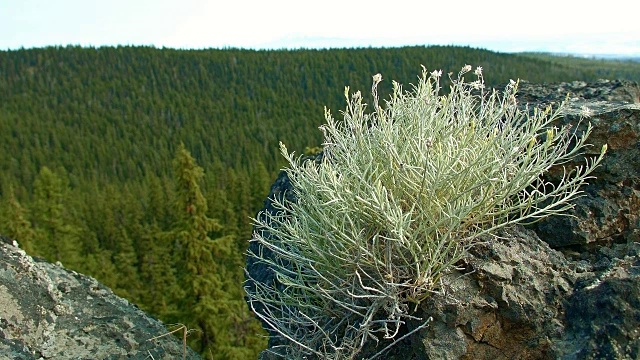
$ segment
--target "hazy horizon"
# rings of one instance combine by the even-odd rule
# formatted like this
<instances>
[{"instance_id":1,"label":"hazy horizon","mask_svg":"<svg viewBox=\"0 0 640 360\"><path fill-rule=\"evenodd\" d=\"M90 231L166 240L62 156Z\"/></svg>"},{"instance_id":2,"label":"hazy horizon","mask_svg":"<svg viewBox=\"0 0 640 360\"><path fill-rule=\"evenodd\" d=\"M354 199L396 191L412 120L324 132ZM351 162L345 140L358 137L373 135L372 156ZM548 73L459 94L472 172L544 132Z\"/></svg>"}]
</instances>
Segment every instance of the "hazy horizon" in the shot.
<instances>
[{"instance_id":1,"label":"hazy horizon","mask_svg":"<svg viewBox=\"0 0 640 360\"><path fill-rule=\"evenodd\" d=\"M533 6L514 6L512 2L504 0L487 0L481 3L463 0L455 4L455 8L447 9L415 0L395 0L391 6L388 2L326 0L321 3L308 2L303 5L294 0L275 0L269 3L251 0L228 2L196 0L171 1L167 0L103 1L62 0L54 2L31 0L12 2L0 0L0 50L74 45L100 47L105 46L153 46L158 48L195 49L228 48L265 49L395 47L443 45L466 46L507 53L520 52L540 52L570 54L582 56L615 55L640 58L640 28L626 0L609 0L606 6L590 6L574 0L557 1L541 0Z\"/></svg>"}]
</instances>

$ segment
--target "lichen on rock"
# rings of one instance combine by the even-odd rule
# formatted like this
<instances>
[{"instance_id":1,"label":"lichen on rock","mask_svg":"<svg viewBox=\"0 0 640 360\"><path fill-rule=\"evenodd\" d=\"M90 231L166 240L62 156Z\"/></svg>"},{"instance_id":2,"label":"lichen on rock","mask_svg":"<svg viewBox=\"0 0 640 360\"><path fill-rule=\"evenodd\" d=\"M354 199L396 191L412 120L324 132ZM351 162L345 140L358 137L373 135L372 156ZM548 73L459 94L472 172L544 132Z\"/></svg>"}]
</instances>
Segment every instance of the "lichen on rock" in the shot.
<instances>
[{"instance_id":1,"label":"lichen on rock","mask_svg":"<svg viewBox=\"0 0 640 360\"><path fill-rule=\"evenodd\" d=\"M30 256L16 246L14 241L3 237L0 247L0 358L19 359L182 359L184 355L188 359L200 359L198 355L173 336L161 336L169 332L164 324L148 315L126 300L115 295L111 290L92 278Z\"/></svg>"}]
</instances>

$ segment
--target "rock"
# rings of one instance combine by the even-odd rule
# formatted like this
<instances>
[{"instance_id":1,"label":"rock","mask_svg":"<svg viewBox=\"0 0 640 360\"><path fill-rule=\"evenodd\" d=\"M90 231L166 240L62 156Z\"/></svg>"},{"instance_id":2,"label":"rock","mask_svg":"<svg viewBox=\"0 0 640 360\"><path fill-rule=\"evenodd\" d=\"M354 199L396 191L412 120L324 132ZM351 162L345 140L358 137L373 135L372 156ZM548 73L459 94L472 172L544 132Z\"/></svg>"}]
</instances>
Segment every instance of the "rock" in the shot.
<instances>
[{"instance_id":1,"label":"rock","mask_svg":"<svg viewBox=\"0 0 640 360\"><path fill-rule=\"evenodd\" d=\"M400 341L378 358L391 360L454 359L640 359L640 138L640 86L631 82L602 80L591 84L577 82L552 85L521 84L519 99L534 106L558 105L570 93L567 109L556 125L573 124L579 133L590 120L594 128L590 141L594 146L588 156L598 153L604 143L608 143L609 151L600 167L571 212L574 217L555 216L528 227L514 226L478 245L443 280L442 288L419 306L413 315L423 320L409 321L396 337ZM249 257L246 264L249 276L258 281L274 281L273 273L268 266ZM272 212L271 199L291 194L291 185L283 171L275 183L264 209ZM391 343L370 341L358 356L364 359L369 358ZM557 167L546 175L551 182L560 180L563 168ZM253 241L250 248L255 254L261 250ZM266 350L260 358L271 359ZM271 339L270 347L280 344ZM590 118L580 121L588 111Z\"/></svg>"},{"instance_id":2,"label":"rock","mask_svg":"<svg viewBox=\"0 0 640 360\"><path fill-rule=\"evenodd\" d=\"M640 88L637 83L626 80L612 80L602 79L592 83L588 83L581 81L576 81L568 83L548 84L537 84L524 81L520 81L518 95L520 103L541 104L547 105L552 104L558 104L566 99L569 94L569 101L574 102L583 100L594 101L604 103L612 103L635 104L640 103Z\"/></svg>"},{"instance_id":3,"label":"rock","mask_svg":"<svg viewBox=\"0 0 640 360\"><path fill-rule=\"evenodd\" d=\"M570 270L570 265L560 253L551 249L532 232L521 227L515 227L499 234L501 238L489 239L473 249L460 265L461 270L450 272L442 282L446 285L436 294L422 303L415 315L423 319L432 319L428 326L384 354L383 359L555 359L555 353L552 347L553 339L562 333L563 325L557 319L562 313L562 299L571 293L575 277ZM373 354L381 347L363 350ZM407 331L416 326L417 324L407 324Z\"/></svg>"},{"instance_id":4,"label":"rock","mask_svg":"<svg viewBox=\"0 0 640 360\"><path fill-rule=\"evenodd\" d=\"M16 246L15 241L4 238L0 245L0 358L11 359L182 359L184 355L188 359L200 359L198 355L172 335L162 336L169 332L161 322L152 318L126 300L114 295L112 291L92 278L30 256Z\"/></svg>"},{"instance_id":5,"label":"rock","mask_svg":"<svg viewBox=\"0 0 640 360\"><path fill-rule=\"evenodd\" d=\"M589 143L593 144L590 156L596 155L604 144L608 144L608 152L601 166L593 174L596 178L589 181L590 185L584 188L584 196L575 201L575 209L568 212L572 217L551 217L538 223L533 227L541 238L556 248L571 246L575 248L587 246L604 245L619 242L640 241L640 86L631 82L602 80L594 84L578 83L563 83L553 87L529 84L525 83L520 89L520 101L538 100L531 105L543 107L550 104L559 104L569 94L566 110L563 117L557 121L556 126L575 125L578 132L583 131L589 121L593 126L593 132L589 139ZM562 175L563 167L554 167L547 176L556 183ZM584 160L580 159L566 167L584 164ZM590 112L590 117L580 121L586 109Z\"/></svg>"},{"instance_id":6,"label":"rock","mask_svg":"<svg viewBox=\"0 0 640 360\"><path fill-rule=\"evenodd\" d=\"M472 250L460 265L464 270L451 272L444 281L445 287L422 305L414 315L424 319L433 319L428 326L390 349L382 358L388 359L626 359L637 359L640 355L640 243L617 245L612 263L596 272L577 271L578 262L569 260L560 252L552 249L530 230L517 226L500 233L500 237L483 243ZM371 344L362 353L371 356L382 347ZM408 323L405 333L420 323Z\"/></svg>"},{"instance_id":7,"label":"rock","mask_svg":"<svg viewBox=\"0 0 640 360\"><path fill-rule=\"evenodd\" d=\"M558 357L564 359L640 359L640 243L632 242L628 244L616 245L612 248L606 248L608 266L604 266L595 278L587 278L577 284L572 295L567 299L565 317L566 326L563 335L554 344Z\"/></svg>"}]
</instances>

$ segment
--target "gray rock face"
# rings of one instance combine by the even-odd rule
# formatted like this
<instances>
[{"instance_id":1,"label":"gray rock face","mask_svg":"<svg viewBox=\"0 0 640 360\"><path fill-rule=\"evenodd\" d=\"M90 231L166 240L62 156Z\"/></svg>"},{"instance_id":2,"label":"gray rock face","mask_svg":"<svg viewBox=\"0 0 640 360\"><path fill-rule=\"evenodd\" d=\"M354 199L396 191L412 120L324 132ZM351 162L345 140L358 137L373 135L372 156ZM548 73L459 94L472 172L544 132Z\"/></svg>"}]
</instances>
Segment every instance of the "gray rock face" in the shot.
<instances>
[{"instance_id":1,"label":"gray rock face","mask_svg":"<svg viewBox=\"0 0 640 360\"><path fill-rule=\"evenodd\" d=\"M0 245L0 359L182 359L184 355L188 359L200 359L198 355L171 335L161 336L169 332L161 322L152 318L92 278L44 261L33 258L4 238Z\"/></svg>"},{"instance_id":2,"label":"gray rock face","mask_svg":"<svg viewBox=\"0 0 640 360\"><path fill-rule=\"evenodd\" d=\"M473 248L466 258L458 264L459 268L445 276L443 289L420 305L414 315L425 320L407 323L399 338L431 319L427 326L405 338L379 358L408 360L417 359L640 359L640 137L640 87L634 83L604 80L591 84L579 82L550 85L521 84L519 101L535 106L558 105L570 93L567 110L557 125L571 123L580 132L589 120L594 127L590 142L595 155L606 142L609 150L603 164L597 171L571 213L574 217L553 217L527 228L517 226L504 230L497 239L491 239ZM248 258L248 272L252 278L273 280L273 275L268 266ZM290 194L291 186L283 172L272 188L270 198ZM361 353L363 359L371 356L390 343L370 341ZM551 181L557 181L562 173L562 168L555 168L547 175ZM581 115L590 112L590 117L580 123ZM264 210L270 211L271 202L267 199ZM252 243L255 254L260 250ZM270 359L264 351L262 359ZM277 345L276 339L270 345Z\"/></svg>"},{"instance_id":3,"label":"gray rock face","mask_svg":"<svg viewBox=\"0 0 640 360\"><path fill-rule=\"evenodd\" d=\"M640 243L634 242L599 248L599 259L596 263L593 273L586 272L577 283L571 296L566 300L565 313L565 330L561 337L554 345L562 359L640 359Z\"/></svg>"}]
</instances>

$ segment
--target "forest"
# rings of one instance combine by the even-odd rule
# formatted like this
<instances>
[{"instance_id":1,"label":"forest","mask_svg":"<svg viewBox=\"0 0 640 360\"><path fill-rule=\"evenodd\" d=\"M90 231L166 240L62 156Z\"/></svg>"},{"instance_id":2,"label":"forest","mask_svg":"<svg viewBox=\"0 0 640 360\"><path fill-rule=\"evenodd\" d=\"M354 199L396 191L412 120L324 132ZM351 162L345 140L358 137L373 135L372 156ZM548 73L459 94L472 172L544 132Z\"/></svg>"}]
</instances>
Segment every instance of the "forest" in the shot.
<instances>
[{"instance_id":1,"label":"forest","mask_svg":"<svg viewBox=\"0 0 640 360\"><path fill-rule=\"evenodd\" d=\"M367 94L373 74L382 73L384 80L379 87L382 99L391 92L393 79L408 88L425 65L426 69L457 73L464 64L483 67L487 85L500 88L512 78L541 83L607 78L640 81L640 63L562 58L532 54L507 54L466 47L422 46L398 48L268 50L219 49L197 50L158 49L151 47L56 47L0 51L0 233L16 239L28 253L94 277L166 324L183 324L193 330L188 344L208 359L253 359L266 345L266 334L245 305L243 289L245 252L251 235L251 219L260 209L284 161L278 153L279 140L300 155L322 145L320 127L325 107L337 115L344 106L344 87Z\"/></svg>"}]
</instances>

